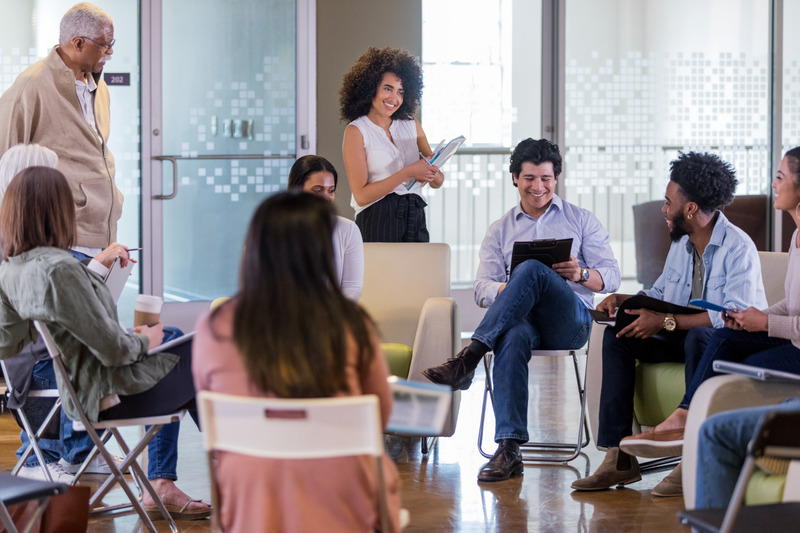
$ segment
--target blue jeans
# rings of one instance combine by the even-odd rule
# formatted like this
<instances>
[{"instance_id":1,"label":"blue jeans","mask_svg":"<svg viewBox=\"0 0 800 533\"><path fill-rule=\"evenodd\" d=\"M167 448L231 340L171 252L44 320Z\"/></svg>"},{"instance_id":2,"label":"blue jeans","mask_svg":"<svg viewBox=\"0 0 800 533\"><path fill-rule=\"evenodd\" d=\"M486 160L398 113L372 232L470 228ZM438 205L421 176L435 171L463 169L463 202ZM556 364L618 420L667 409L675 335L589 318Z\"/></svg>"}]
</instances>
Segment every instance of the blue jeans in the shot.
<instances>
[{"instance_id":1,"label":"blue jeans","mask_svg":"<svg viewBox=\"0 0 800 533\"><path fill-rule=\"evenodd\" d=\"M749 332L727 328L712 330L712 334L706 338L705 349L690 382L688 382L686 392L679 407L687 409L695 392L700 385L709 378L717 374L713 369L713 361L718 360L724 360L736 362L777 370L800 373L800 350L787 339L771 337L765 332Z\"/></svg>"},{"instance_id":2,"label":"blue jeans","mask_svg":"<svg viewBox=\"0 0 800 533\"><path fill-rule=\"evenodd\" d=\"M752 439L763 416L769 412L782 411L794 412L800 410L800 398L787 399L782 404L735 410L719 413L708 418L700 428L698 446L695 507L700 508L726 508L735 488L736 482L746 458L748 442Z\"/></svg>"},{"instance_id":3,"label":"blue jeans","mask_svg":"<svg viewBox=\"0 0 800 533\"><path fill-rule=\"evenodd\" d=\"M60 413L60 429L59 433L60 439L40 439L39 445L45 460L48 464L57 462L62 458L71 464L80 464L92 449L94 445L87 433L82 431L75 431L71 422L62 409ZM51 359L35 364L34 373L31 385L31 390L44 390L57 388L53 365ZM21 456L30 443L27 433L22 430L20 437L22 445L16 452L17 458ZM25 461L25 466L38 466L39 462L34 453Z\"/></svg>"},{"instance_id":4,"label":"blue jeans","mask_svg":"<svg viewBox=\"0 0 800 533\"><path fill-rule=\"evenodd\" d=\"M564 279L548 267L537 261L525 261L514 270L505 288L489 308L472 338L488 346L494 353L493 385L494 395L494 412L496 421L495 440L513 439L522 442L528 442L527 419L528 395L528 363L531 357L531 350L542 349L570 349L582 347L588 339L592 320L585 305L575 294Z\"/></svg>"}]
</instances>

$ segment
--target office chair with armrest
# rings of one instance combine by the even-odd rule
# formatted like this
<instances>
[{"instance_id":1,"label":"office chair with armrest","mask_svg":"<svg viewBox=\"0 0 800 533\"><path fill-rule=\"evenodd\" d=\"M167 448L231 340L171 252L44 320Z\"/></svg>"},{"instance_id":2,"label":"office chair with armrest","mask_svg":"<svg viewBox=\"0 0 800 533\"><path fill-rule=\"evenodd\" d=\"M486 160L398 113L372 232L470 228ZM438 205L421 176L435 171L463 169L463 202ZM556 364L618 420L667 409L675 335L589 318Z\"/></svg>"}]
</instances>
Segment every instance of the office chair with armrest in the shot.
<instances>
[{"instance_id":1,"label":"office chair with armrest","mask_svg":"<svg viewBox=\"0 0 800 533\"><path fill-rule=\"evenodd\" d=\"M384 342L383 347L392 374L411 381L429 382L422 374L423 370L443 363L460 349L460 323L458 307L454 299L450 297L450 247L442 243L364 243L364 283L360 303L375 321ZM440 436L451 436L455 431L462 391L453 391L448 419ZM421 437L422 453L427 453L437 437Z\"/></svg>"},{"instance_id":2,"label":"office chair with armrest","mask_svg":"<svg viewBox=\"0 0 800 533\"><path fill-rule=\"evenodd\" d=\"M129 467L140 492L147 490L173 532L177 533L177 526L136 460L163 425L180 421L185 414L185 410L167 415L125 419L116 419L91 422L79 402L68 373L62 361L60 352L44 323L35 320L34 325L43 339L53 361L55 372L59 376L64 389L78 412L78 419L73 419L75 431L87 431L97 450L103 457L112 473L92 496L89 504L93 512L106 512L119 507L94 507L116 483L120 485L148 531L158 533L148 515L144 510L139 500L139 495L134 493L121 472ZM120 427L131 426L142 427L148 425L152 426L132 448L128 446L119 431ZM117 466L113 456L106 447L106 442L113 436L125 456L121 465ZM90 453L75 477L78 478L95 453ZM103 430L102 436L98 435L97 430Z\"/></svg>"}]
</instances>

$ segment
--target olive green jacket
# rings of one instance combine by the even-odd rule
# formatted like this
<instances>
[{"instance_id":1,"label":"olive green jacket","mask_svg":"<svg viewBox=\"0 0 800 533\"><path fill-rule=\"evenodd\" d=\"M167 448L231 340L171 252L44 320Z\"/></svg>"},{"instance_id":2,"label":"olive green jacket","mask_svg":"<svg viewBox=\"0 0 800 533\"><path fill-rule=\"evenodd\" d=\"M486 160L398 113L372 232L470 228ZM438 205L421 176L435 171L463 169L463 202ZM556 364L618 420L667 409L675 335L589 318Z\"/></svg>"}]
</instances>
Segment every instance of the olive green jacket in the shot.
<instances>
[{"instance_id":1,"label":"olive green jacket","mask_svg":"<svg viewBox=\"0 0 800 533\"><path fill-rule=\"evenodd\" d=\"M27 344L36 340L38 335L33 324L34 319L44 323L59 349L80 403L91 421L98 420L100 402L105 396L135 394L148 390L173 368L179 358L171 354L147 355L149 341L145 335L128 333L120 326L112 297L101 279L88 270L67 251L54 248L42 247L11 257L0 265L0 359L14 356ZM63 390L63 383L56 377L67 415L77 419L77 412Z\"/></svg>"}]
</instances>

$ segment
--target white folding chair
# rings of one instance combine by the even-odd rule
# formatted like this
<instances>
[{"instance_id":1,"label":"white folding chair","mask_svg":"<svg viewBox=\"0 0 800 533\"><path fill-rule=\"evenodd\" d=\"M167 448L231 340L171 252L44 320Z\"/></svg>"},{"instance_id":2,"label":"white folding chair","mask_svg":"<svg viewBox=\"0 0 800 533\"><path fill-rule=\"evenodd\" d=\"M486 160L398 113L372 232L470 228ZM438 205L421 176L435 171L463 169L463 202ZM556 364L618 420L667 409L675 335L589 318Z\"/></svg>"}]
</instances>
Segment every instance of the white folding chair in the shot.
<instances>
[{"instance_id":1,"label":"white folding chair","mask_svg":"<svg viewBox=\"0 0 800 533\"><path fill-rule=\"evenodd\" d=\"M39 427L35 432L23 407L16 409L10 407L18 417L23 426L23 430L28 434L29 444L12 470L12 475L17 475L32 452L37 459L46 479L52 482L53 480L50 472L46 465L41 449L38 442L42 437L48 426L58 413L61 402L56 389L47 389L45 390L30 390L27 395L28 399L35 398L52 398L56 401ZM13 391L13 385L11 381L4 361L0 361L0 368L9 391Z\"/></svg>"},{"instance_id":2,"label":"white folding chair","mask_svg":"<svg viewBox=\"0 0 800 533\"><path fill-rule=\"evenodd\" d=\"M197 396L204 446L208 455L213 510L212 517L214 531L222 531L219 515L220 504L215 472L214 451L223 451L256 457L288 460L366 455L374 457L377 464L379 500L382 531L391 531L386 498L382 458L384 451L378 396L371 395L314 399L290 399L256 398L201 391ZM259 524L252 524L253 530L259 530Z\"/></svg>"},{"instance_id":3,"label":"white folding chair","mask_svg":"<svg viewBox=\"0 0 800 533\"><path fill-rule=\"evenodd\" d=\"M52 496L65 493L68 489L67 484L41 481L17 477L4 472L0 472L0 523L8 533L19 533L18 529L13 522L7 507L13 505L30 501L37 500L37 505L23 529L23 533L31 532L43 514Z\"/></svg>"},{"instance_id":4,"label":"white folding chair","mask_svg":"<svg viewBox=\"0 0 800 533\"><path fill-rule=\"evenodd\" d=\"M121 507L94 507L116 483L120 485L147 529L153 533L158 532L139 501L139 496L144 489L149 493L172 531L177 533L177 526L136 460L163 425L180 421L185 414L185 410L166 415L124 419L105 420L98 422L90 422L79 402L68 373L62 361L60 352L43 322L34 321L35 326L42 337L53 360L55 370L61 377L65 391L78 411L79 419L73 421L75 430L86 431L95 445L95 449L89 455L76 475L76 480L97 451L102 455L111 471L110 475L90 499L90 508L93 513L115 510ZM119 427L151 425L137 444L130 449L119 431ZM125 456L121 465L117 466L112 455L104 445L113 436ZM122 473L127 468L131 469L134 480L137 484L139 494L135 494ZM97 430L103 430L102 436L98 435Z\"/></svg>"},{"instance_id":5,"label":"white folding chair","mask_svg":"<svg viewBox=\"0 0 800 533\"><path fill-rule=\"evenodd\" d=\"M546 462L563 463L568 462L576 458L584 447L589 444L589 433L586 418L586 404L585 377L582 379L577 355L583 355L588 360L587 347L577 349L565 350L533 350L531 360L537 357L567 356L571 358L575 376L580 404L580 414L578 420L577 440L573 442L528 442L520 445L524 462ZM484 366L486 375L481 414L478 437L478 447L480 454L487 458L491 458L493 453L483 449L483 439L486 411L489 401L494 402L494 392L491 378L494 354L490 352L484 356ZM584 377L586 372L586 363L584 363Z\"/></svg>"}]
</instances>

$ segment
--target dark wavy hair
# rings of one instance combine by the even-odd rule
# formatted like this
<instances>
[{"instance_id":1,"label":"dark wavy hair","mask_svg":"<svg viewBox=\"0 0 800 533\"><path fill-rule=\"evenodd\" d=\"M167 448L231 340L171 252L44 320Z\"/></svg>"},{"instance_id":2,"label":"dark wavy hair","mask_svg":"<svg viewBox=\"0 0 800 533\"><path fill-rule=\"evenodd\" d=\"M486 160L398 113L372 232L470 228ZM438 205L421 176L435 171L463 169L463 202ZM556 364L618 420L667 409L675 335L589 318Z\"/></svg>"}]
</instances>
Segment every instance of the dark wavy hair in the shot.
<instances>
[{"instance_id":1,"label":"dark wavy hair","mask_svg":"<svg viewBox=\"0 0 800 533\"><path fill-rule=\"evenodd\" d=\"M552 163L556 179L562 171L562 159L557 145L545 139L541 139L535 140L530 137L518 143L514 149L510 157L509 170L512 175L512 183L513 181L513 176L518 176L521 172L523 163L528 162L537 165L547 162ZM515 188L518 185L514 183Z\"/></svg>"},{"instance_id":2,"label":"dark wavy hair","mask_svg":"<svg viewBox=\"0 0 800 533\"><path fill-rule=\"evenodd\" d=\"M788 164L790 172L794 175L794 182L795 188L800 187L800 145L787 151L784 155L785 158L788 158Z\"/></svg>"},{"instance_id":3,"label":"dark wavy hair","mask_svg":"<svg viewBox=\"0 0 800 533\"><path fill-rule=\"evenodd\" d=\"M311 174L318 172L330 172L333 176L335 186L338 186L338 175L334 167L326 158L316 155L308 155L298 158L292 166L289 173L288 184L288 189L302 189Z\"/></svg>"},{"instance_id":4,"label":"dark wavy hair","mask_svg":"<svg viewBox=\"0 0 800 533\"><path fill-rule=\"evenodd\" d=\"M733 200L737 184L734 168L715 154L692 152L685 153L679 152L679 157L670 163L670 180L679 185L684 195L692 202L696 203L701 210L710 214L730 204Z\"/></svg>"},{"instance_id":5,"label":"dark wavy hair","mask_svg":"<svg viewBox=\"0 0 800 533\"><path fill-rule=\"evenodd\" d=\"M373 99L385 73L390 72L396 75L402 81L404 93L403 103L393 115L393 118L404 119L412 119L421 99L423 84L422 71L416 59L405 50L388 48L380 49L371 46L356 62L347 74L345 74L340 92L340 112L342 120L352 121L368 113Z\"/></svg>"},{"instance_id":6,"label":"dark wavy hair","mask_svg":"<svg viewBox=\"0 0 800 533\"><path fill-rule=\"evenodd\" d=\"M242 358L250 380L261 391L288 398L329 397L348 390L346 371L349 338L358 349L357 364L363 379L374 356L371 333L373 326L365 311L343 295L337 282L333 253L332 236L335 220L332 203L316 195L296 190L275 193L258 207L249 225L241 267L238 293L231 301L217 308L211 315L212 326L218 311L226 305L235 305L233 313L233 340Z\"/></svg>"}]
</instances>

